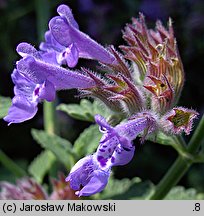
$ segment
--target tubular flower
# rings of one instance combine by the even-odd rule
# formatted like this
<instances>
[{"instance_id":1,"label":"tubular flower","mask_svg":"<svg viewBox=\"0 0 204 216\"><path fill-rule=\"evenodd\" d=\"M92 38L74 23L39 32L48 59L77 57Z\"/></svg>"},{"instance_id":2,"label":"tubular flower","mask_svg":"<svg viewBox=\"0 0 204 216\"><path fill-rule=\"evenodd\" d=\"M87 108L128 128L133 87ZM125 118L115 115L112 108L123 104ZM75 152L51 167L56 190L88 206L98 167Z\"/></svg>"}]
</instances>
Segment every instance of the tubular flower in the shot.
<instances>
[{"instance_id":1,"label":"tubular flower","mask_svg":"<svg viewBox=\"0 0 204 216\"><path fill-rule=\"evenodd\" d=\"M57 9L57 11L60 16L57 16L51 19L49 23L50 31L46 32L45 37L45 42L40 44L40 49L46 52L51 52L56 51L56 59L59 65L66 64L70 67L75 67L77 63L79 58L92 59L98 60L103 63L112 64L115 59L113 55L107 50L91 38L86 34L80 31L77 23L74 18L70 8L65 5L60 5Z\"/></svg>"},{"instance_id":2,"label":"tubular flower","mask_svg":"<svg viewBox=\"0 0 204 216\"><path fill-rule=\"evenodd\" d=\"M8 124L22 122L27 120L33 118L37 111L37 106L39 102L43 100L52 101L55 99L55 94L56 90L68 89L77 88L85 88L90 87L95 85L94 81L88 77L78 72L67 70L61 67L42 61L40 54L35 48L28 44L22 42L17 48L18 53L24 58L18 61L14 70L12 74L12 78L14 85L15 83L14 92L15 96L12 101L12 105L9 110L7 115L4 120L10 123Z\"/></svg>"},{"instance_id":3,"label":"tubular flower","mask_svg":"<svg viewBox=\"0 0 204 216\"><path fill-rule=\"evenodd\" d=\"M70 182L70 186L73 190L77 190L76 195L81 196L89 196L102 191L107 184L111 171L111 167L120 165L124 165L130 162L133 157L135 149L131 140L135 139L138 134L149 127L154 125L154 119L145 116L127 121L129 122L119 124L115 127L110 126L102 116L96 114L95 120L98 125L100 130L103 134L96 152L92 155L87 156L78 161L75 165L71 170L66 180Z\"/></svg>"}]
</instances>

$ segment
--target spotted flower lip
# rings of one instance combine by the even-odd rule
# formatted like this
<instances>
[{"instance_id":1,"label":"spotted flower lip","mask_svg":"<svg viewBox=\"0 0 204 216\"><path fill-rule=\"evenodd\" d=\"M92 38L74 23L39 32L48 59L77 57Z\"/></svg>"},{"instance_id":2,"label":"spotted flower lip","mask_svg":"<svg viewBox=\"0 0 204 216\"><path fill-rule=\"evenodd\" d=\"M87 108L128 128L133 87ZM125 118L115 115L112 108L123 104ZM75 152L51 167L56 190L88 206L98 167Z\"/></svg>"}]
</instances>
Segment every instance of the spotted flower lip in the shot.
<instances>
[{"instance_id":1,"label":"spotted flower lip","mask_svg":"<svg viewBox=\"0 0 204 216\"><path fill-rule=\"evenodd\" d=\"M75 194L79 196L89 196L102 191L106 186L113 166L119 166L124 165L130 162L134 156L135 148L133 145L132 140L136 138L137 135L148 127L149 127L149 119L145 116L138 119L133 119L125 123L122 123L113 128L101 115L96 115L95 118L96 123L99 125L99 129L103 134L98 147L96 151L93 155L89 155L78 161L75 165L71 170L66 180L70 182L70 186L73 190L77 190Z\"/></svg>"},{"instance_id":2,"label":"spotted flower lip","mask_svg":"<svg viewBox=\"0 0 204 216\"><path fill-rule=\"evenodd\" d=\"M98 165L94 159L94 155L89 155L79 160L71 170L66 180L70 182L70 186L73 190L77 190L75 194L79 196L89 196L102 191L105 187L107 185L110 174L110 170L105 170L107 171L101 170L98 166ZM83 186L84 187L80 190L81 186Z\"/></svg>"},{"instance_id":3,"label":"spotted flower lip","mask_svg":"<svg viewBox=\"0 0 204 216\"><path fill-rule=\"evenodd\" d=\"M109 64L113 64L116 58L107 50L102 46L92 39L86 34L80 31L77 23L74 18L70 8L65 5L60 5L57 10L57 11L60 16L57 16L51 19L49 23L49 26L51 33L49 42L47 39L47 44L42 45L43 47L48 46L52 47L52 48L60 50L61 54L58 59L58 63L62 63L66 61L69 67L73 67L78 63L78 58L93 59L97 60L103 63ZM53 41L58 43L53 46ZM59 43L61 47L59 48ZM53 35L54 41L52 38Z\"/></svg>"}]
</instances>

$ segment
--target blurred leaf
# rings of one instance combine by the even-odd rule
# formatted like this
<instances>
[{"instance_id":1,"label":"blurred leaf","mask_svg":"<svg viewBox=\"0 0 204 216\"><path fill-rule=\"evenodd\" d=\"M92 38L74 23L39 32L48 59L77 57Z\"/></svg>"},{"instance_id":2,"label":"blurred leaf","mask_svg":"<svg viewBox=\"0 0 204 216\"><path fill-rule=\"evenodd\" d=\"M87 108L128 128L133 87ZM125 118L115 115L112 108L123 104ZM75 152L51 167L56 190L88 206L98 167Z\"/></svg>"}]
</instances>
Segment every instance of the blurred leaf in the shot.
<instances>
[{"instance_id":1,"label":"blurred leaf","mask_svg":"<svg viewBox=\"0 0 204 216\"><path fill-rule=\"evenodd\" d=\"M17 177L22 177L27 175L26 171L20 166L18 164L16 161L14 161L10 158L0 149L0 162L11 172Z\"/></svg>"},{"instance_id":2,"label":"blurred leaf","mask_svg":"<svg viewBox=\"0 0 204 216\"><path fill-rule=\"evenodd\" d=\"M1 173L0 177L0 181L4 181L13 182L13 184L16 180L16 176L14 175L4 167L2 167L4 166L0 167L0 173Z\"/></svg>"},{"instance_id":3,"label":"blurred leaf","mask_svg":"<svg viewBox=\"0 0 204 216\"><path fill-rule=\"evenodd\" d=\"M60 162L64 164L66 168L70 169L70 168L73 164L75 162L73 157L75 156L73 151L72 149L72 145L69 141L62 138L56 135L51 135L44 131L40 130L32 129L31 133L32 133L33 138L44 148L50 150L56 157Z\"/></svg>"},{"instance_id":4,"label":"blurred leaf","mask_svg":"<svg viewBox=\"0 0 204 216\"><path fill-rule=\"evenodd\" d=\"M106 188L105 189L99 196L100 199L104 199L123 200L128 200L133 199L140 200L147 199L149 195L153 192L154 188L154 186L150 181L146 181L142 182L138 177L136 177L131 180L124 178L126 179L119 180L112 178L111 177Z\"/></svg>"},{"instance_id":5,"label":"blurred leaf","mask_svg":"<svg viewBox=\"0 0 204 216\"><path fill-rule=\"evenodd\" d=\"M91 125L91 126L83 131L77 139L74 144L74 149L77 154L77 156L82 157L88 154L89 154L93 153L98 146L100 140L102 136L98 128L98 125Z\"/></svg>"},{"instance_id":6,"label":"blurred leaf","mask_svg":"<svg viewBox=\"0 0 204 216\"><path fill-rule=\"evenodd\" d=\"M84 121L93 122L94 122L94 117L96 114L100 114L104 116L104 117L108 117L111 113L108 109L102 106L99 102L95 101L92 104L89 100L83 99L80 102L80 104L60 104L57 108L57 110L60 110L66 113L70 116L76 119Z\"/></svg>"},{"instance_id":7,"label":"blurred leaf","mask_svg":"<svg viewBox=\"0 0 204 216\"><path fill-rule=\"evenodd\" d=\"M171 190L165 198L167 200L196 200L200 199L198 200L204 199L204 194L198 193L197 192L194 188L186 189L184 187L180 186L177 186L171 189Z\"/></svg>"},{"instance_id":8,"label":"blurred leaf","mask_svg":"<svg viewBox=\"0 0 204 216\"><path fill-rule=\"evenodd\" d=\"M72 117L76 119L85 121L94 122L94 119L92 114L90 113L94 113L92 111L92 103L90 101L83 99L82 99L80 103L81 104L60 104L57 108L57 110L59 110L63 111Z\"/></svg>"},{"instance_id":9,"label":"blurred leaf","mask_svg":"<svg viewBox=\"0 0 204 216\"><path fill-rule=\"evenodd\" d=\"M8 97L6 97L0 96L0 119L6 116L8 112L8 110L11 105L11 99Z\"/></svg>"},{"instance_id":10,"label":"blurred leaf","mask_svg":"<svg viewBox=\"0 0 204 216\"><path fill-rule=\"evenodd\" d=\"M44 177L51 168L53 164L56 160L56 158L53 153L47 150L45 150L34 159L31 163L28 168L29 173L34 177L37 182L42 183Z\"/></svg>"},{"instance_id":11,"label":"blurred leaf","mask_svg":"<svg viewBox=\"0 0 204 216\"><path fill-rule=\"evenodd\" d=\"M181 141L178 136L172 135L167 135L160 131L156 134L154 134L148 137L147 139L151 141L159 144L171 146L182 156L192 160L193 159L191 155L187 152L185 141Z\"/></svg>"},{"instance_id":12,"label":"blurred leaf","mask_svg":"<svg viewBox=\"0 0 204 216\"><path fill-rule=\"evenodd\" d=\"M113 114L111 110L105 106L103 105L105 104L103 104L97 100L94 100L93 105L93 115L99 114L106 118L112 115Z\"/></svg>"},{"instance_id":13,"label":"blurred leaf","mask_svg":"<svg viewBox=\"0 0 204 216\"><path fill-rule=\"evenodd\" d=\"M175 145L175 141L173 137L169 135L164 134L164 133L159 131L157 134L154 134L148 137L148 141L149 140L156 143L164 145Z\"/></svg>"}]
</instances>

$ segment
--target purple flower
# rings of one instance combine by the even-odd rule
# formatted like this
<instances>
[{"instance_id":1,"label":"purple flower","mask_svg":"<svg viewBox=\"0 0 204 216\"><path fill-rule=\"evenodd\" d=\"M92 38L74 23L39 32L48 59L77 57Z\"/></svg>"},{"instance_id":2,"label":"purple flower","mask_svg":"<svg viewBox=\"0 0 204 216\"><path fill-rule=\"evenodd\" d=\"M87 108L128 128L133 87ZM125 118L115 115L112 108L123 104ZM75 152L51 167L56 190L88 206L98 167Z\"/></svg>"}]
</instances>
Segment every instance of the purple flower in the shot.
<instances>
[{"instance_id":1,"label":"purple flower","mask_svg":"<svg viewBox=\"0 0 204 216\"><path fill-rule=\"evenodd\" d=\"M52 101L55 99L55 94L56 90L68 89L77 88L86 88L93 87L95 84L93 80L82 74L78 72L67 70L54 64L47 63L43 61L40 53L35 48L30 45L25 43L21 43L17 48L17 52L24 58L18 61L14 70L12 74L12 79L15 85L14 90L15 96L12 101L12 105L9 110L7 115L4 120L10 123L19 123L27 120L33 118L37 111L37 106L39 102L43 100Z\"/></svg>"},{"instance_id":2,"label":"purple flower","mask_svg":"<svg viewBox=\"0 0 204 216\"><path fill-rule=\"evenodd\" d=\"M79 160L71 170L70 173L66 179L66 181L70 181L70 186L73 190L77 190L75 194L79 196L89 196L99 192L103 190L107 184L108 183L108 179L110 175L110 170L106 170L100 169L100 168L95 158L95 155L89 155ZM84 187L80 190L81 186L83 186Z\"/></svg>"},{"instance_id":3,"label":"purple flower","mask_svg":"<svg viewBox=\"0 0 204 216\"><path fill-rule=\"evenodd\" d=\"M15 84L14 91L15 95L12 101L12 105L9 110L7 116L3 119L8 122L10 123L8 124L15 123L19 123L29 119L33 118L37 111L37 105L40 101L41 100L46 99L44 100L50 101L54 100L55 96L55 88L52 83L47 80L43 81L45 82L37 83L33 82L32 80L20 73L19 72L19 71L15 69L12 74L11 76L14 84Z\"/></svg>"},{"instance_id":4,"label":"purple flower","mask_svg":"<svg viewBox=\"0 0 204 216\"><path fill-rule=\"evenodd\" d=\"M134 155L135 148L133 145L132 140L136 138L137 135L150 126L150 124L154 125L154 120L146 116L136 119L131 120L126 123L122 123L114 127L110 126L102 116L96 114L95 119L96 123L100 126L100 131L104 134L101 139L98 147L96 152L92 155L87 156L77 162L66 179L66 181L70 181L70 186L73 190L77 190L76 195L81 196L89 196L102 191L107 184L111 171L112 166L124 165L130 162ZM81 186L83 187L81 190Z\"/></svg>"},{"instance_id":5,"label":"purple flower","mask_svg":"<svg viewBox=\"0 0 204 216\"><path fill-rule=\"evenodd\" d=\"M70 67L75 67L77 63L79 58L95 59L103 63L109 64L113 64L115 60L114 56L107 50L102 46L92 39L86 34L80 31L77 23L74 18L70 8L65 5L60 5L57 10L57 11L60 16L57 16L51 19L49 23L50 31L46 32L45 37L45 43L41 43L40 49L46 52L50 53L56 52L56 61L60 64L66 64Z\"/></svg>"}]
</instances>

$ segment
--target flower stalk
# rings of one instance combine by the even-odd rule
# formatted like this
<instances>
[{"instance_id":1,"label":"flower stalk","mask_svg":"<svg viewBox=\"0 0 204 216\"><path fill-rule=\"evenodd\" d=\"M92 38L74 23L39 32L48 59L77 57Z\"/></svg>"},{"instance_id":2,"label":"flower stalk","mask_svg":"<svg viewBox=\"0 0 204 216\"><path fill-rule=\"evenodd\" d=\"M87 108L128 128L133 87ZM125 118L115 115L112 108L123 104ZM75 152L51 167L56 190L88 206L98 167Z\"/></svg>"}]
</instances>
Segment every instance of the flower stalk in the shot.
<instances>
[{"instance_id":1,"label":"flower stalk","mask_svg":"<svg viewBox=\"0 0 204 216\"><path fill-rule=\"evenodd\" d=\"M156 188L155 192L151 195L150 200L160 200L164 198L168 193L171 189L171 188L175 186L188 170L192 164L197 161L195 161L180 155L178 157L172 166L166 174L159 183ZM189 143L186 152L192 155L192 158L197 155L197 152L200 147L203 143L204 141L203 137L204 127L204 116L203 116L200 121L200 122L191 139Z\"/></svg>"}]
</instances>

